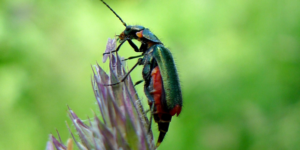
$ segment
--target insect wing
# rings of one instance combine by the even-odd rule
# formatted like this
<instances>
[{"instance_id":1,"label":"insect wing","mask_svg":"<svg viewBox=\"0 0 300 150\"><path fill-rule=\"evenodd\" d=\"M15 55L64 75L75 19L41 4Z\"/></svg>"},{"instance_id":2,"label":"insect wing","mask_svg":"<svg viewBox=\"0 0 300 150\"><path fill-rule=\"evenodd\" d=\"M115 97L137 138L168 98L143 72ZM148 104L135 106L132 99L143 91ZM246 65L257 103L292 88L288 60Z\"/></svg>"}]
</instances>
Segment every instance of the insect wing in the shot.
<instances>
[{"instance_id":1,"label":"insect wing","mask_svg":"<svg viewBox=\"0 0 300 150\"><path fill-rule=\"evenodd\" d=\"M181 111L182 101L182 97L180 84L174 60L170 51L162 45L156 45L152 53L153 58L155 59L159 67L162 78L163 86L165 97L165 102L162 103L168 108L166 109L171 110L174 108L179 106Z\"/></svg>"}]
</instances>

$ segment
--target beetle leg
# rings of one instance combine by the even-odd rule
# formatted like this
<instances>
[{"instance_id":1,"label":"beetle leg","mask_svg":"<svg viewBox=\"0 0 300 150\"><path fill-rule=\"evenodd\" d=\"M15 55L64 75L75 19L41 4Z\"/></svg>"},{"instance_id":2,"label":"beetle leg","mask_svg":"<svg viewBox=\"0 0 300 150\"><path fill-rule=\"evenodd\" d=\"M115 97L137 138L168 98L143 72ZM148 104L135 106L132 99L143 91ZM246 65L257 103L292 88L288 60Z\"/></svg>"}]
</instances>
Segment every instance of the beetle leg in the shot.
<instances>
[{"instance_id":1,"label":"beetle leg","mask_svg":"<svg viewBox=\"0 0 300 150\"><path fill-rule=\"evenodd\" d=\"M146 114L151 110L149 109L145 111L144 110L144 114Z\"/></svg>"},{"instance_id":2,"label":"beetle leg","mask_svg":"<svg viewBox=\"0 0 300 150\"><path fill-rule=\"evenodd\" d=\"M149 109L151 109L150 122L148 128L148 132L150 132L153 118L153 114L152 113L154 110L154 102L152 102L151 108Z\"/></svg>"},{"instance_id":3,"label":"beetle leg","mask_svg":"<svg viewBox=\"0 0 300 150\"><path fill-rule=\"evenodd\" d=\"M133 48L135 52L140 52L140 51L136 45L136 44L133 43L132 40L129 39L127 40L131 47Z\"/></svg>"},{"instance_id":4,"label":"beetle leg","mask_svg":"<svg viewBox=\"0 0 300 150\"><path fill-rule=\"evenodd\" d=\"M145 80L141 80L137 81L134 85L135 86L143 82Z\"/></svg>"},{"instance_id":5,"label":"beetle leg","mask_svg":"<svg viewBox=\"0 0 300 150\"><path fill-rule=\"evenodd\" d=\"M142 43L139 50L140 52L144 52L148 50L148 44L146 43Z\"/></svg>"},{"instance_id":6,"label":"beetle leg","mask_svg":"<svg viewBox=\"0 0 300 150\"><path fill-rule=\"evenodd\" d=\"M128 59L121 60L124 61L128 60L133 59L144 56L143 54L141 55L139 55L126 58Z\"/></svg>"},{"instance_id":7,"label":"beetle leg","mask_svg":"<svg viewBox=\"0 0 300 150\"><path fill-rule=\"evenodd\" d=\"M121 80L121 81L115 83L109 84L102 84L105 86L110 86L120 84L122 82L124 82L127 77L133 70L134 68L135 70L135 66L136 67L142 63L143 59L139 58L138 62L132 67L129 71Z\"/></svg>"},{"instance_id":8,"label":"beetle leg","mask_svg":"<svg viewBox=\"0 0 300 150\"><path fill-rule=\"evenodd\" d=\"M119 51L120 47L123 45L126 40L125 40L121 42L116 49L116 50L111 51L109 52L103 53L103 55L108 54Z\"/></svg>"}]
</instances>

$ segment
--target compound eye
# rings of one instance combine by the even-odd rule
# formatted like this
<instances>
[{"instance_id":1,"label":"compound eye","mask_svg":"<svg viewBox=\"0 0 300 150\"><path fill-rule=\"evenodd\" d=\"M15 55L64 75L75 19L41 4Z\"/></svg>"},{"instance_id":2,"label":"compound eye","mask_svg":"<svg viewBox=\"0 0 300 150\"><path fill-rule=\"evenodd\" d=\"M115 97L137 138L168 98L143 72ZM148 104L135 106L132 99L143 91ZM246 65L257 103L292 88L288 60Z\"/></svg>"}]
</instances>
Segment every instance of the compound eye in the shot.
<instances>
[{"instance_id":1,"label":"compound eye","mask_svg":"<svg viewBox=\"0 0 300 150\"><path fill-rule=\"evenodd\" d=\"M129 26L127 26L124 32L127 36L130 32L131 30L131 27Z\"/></svg>"}]
</instances>

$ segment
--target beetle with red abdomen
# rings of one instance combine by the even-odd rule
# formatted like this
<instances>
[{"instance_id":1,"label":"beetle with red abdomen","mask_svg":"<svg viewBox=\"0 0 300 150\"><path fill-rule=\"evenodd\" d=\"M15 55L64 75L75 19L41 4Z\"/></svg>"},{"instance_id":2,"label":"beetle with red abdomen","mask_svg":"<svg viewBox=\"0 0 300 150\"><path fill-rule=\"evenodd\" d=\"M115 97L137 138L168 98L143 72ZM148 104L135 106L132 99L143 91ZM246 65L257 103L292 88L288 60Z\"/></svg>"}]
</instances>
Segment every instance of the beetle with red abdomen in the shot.
<instances>
[{"instance_id":1,"label":"beetle with red abdomen","mask_svg":"<svg viewBox=\"0 0 300 150\"><path fill-rule=\"evenodd\" d=\"M140 52L143 54L136 56L130 57L126 60L140 57L144 57L138 59L138 61L121 80L121 81L117 83L109 84L110 85L114 85L124 81L126 78L135 67L139 65L144 65L142 72L144 81L145 82L144 87L145 94L148 98L148 102L152 114L151 117L153 116L156 123L158 123L160 134L156 146L157 148L163 140L168 130L171 119L176 113L177 117L180 114L182 106L182 98L181 89L177 72L174 60L171 53L153 33L149 29L142 26L137 25L133 26L128 25L102 0L101 0L119 19L123 24L127 28L119 35L118 39L120 43L116 49L110 52L103 54L108 54L112 52L117 52L123 44L127 41L134 50L136 52ZM139 49L132 41L133 39L137 40L141 42L141 45ZM150 127L151 125L152 119L150 119ZM140 81L135 84L142 83Z\"/></svg>"},{"instance_id":2,"label":"beetle with red abdomen","mask_svg":"<svg viewBox=\"0 0 300 150\"><path fill-rule=\"evenodd\" d=\"M168 130L171 119L176 113L177 117L180 114L182 106L182 98L180 86L176 68L171 54L169 50L162 45L158 44L151 47L148 52L150 52L145 54L144 59L143 77L145 82L144 89L146 95L148 99L148 103L151 109L155 122L158 123L160 134L156 145L159 146L163 140L165 135Z\"/></svg>"}]
</instances>

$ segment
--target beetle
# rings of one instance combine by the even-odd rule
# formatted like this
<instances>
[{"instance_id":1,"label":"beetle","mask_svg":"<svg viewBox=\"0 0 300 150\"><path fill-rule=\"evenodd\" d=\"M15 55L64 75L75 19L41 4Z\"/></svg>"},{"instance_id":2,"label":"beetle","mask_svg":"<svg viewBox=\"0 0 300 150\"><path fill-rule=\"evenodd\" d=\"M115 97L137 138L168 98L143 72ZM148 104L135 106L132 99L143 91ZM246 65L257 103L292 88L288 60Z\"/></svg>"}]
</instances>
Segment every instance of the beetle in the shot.
<instances>
[{"instance_id":1,"label":"beetle","mask_svg":"<svg viewBox=\"0 0 300 150\"><path fill-rule=\"evenodd\" d=\"M119 82L108 85L115 85L123 82L133 69L139 65L143 65L142 76L143 74L143 80L139 81L134 85L136 85L144 81L144 90L145 94L148 99L148 102L151 112L149 131L151 126L153 115L154 121L158 124L159 132L159 136L156 145L157 148L160 145L164 138L168 130L172 118L176 113L177 117L181 112L182 106L182 96L180 84L177 71L173 57L170 51L163 44L149 29L142 26L138 25L131 26L126 24L108 4L101 0L115 15L122 23L125 26L125 30L117 37L120 43L116 49L110 52L112 52L118 52L121 46L127 41L134 50L136 52L142 53L141 55L130 57L125 60L139 58L137 62ZM137 40L142 43L139 48L131 41L133 40ZM108 55L110 53L103 53Z\"/></svg>"}]
</instances>

